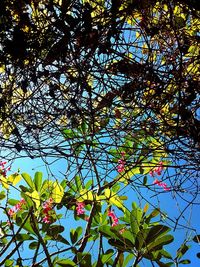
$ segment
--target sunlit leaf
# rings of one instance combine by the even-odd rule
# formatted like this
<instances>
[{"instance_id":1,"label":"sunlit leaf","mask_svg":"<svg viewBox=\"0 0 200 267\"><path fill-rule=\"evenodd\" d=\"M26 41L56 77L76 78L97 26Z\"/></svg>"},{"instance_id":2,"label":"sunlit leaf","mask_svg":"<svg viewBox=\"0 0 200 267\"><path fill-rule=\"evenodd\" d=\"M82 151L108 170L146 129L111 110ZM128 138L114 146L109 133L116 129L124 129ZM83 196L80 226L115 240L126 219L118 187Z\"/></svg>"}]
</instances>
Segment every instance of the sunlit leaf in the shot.
<instances>
[{"instance_id":1,"label":"sunlit leaf","mask_svg":"<svg viewBox=\"0 0 200 267\"><path fill-rule=\"evenodd\" d=\"M11 184L15 186L19 181L21 181L22 178L20 174L16 173L17 174L13 174L8 177L9 182L11 182Z\"/></svg>"},{"instance_id":2,"label":"sunlit leaf","mask_svg":"<svg viewBox=\"0 0 200 267\"><path fill-rule=\"evenodd\" d=\"M35 189L35 186L30 175L26 173L23 173L21 174L23 178L29 186L30 188Z\"/></svg>"},{"instance_id":3,"label":"sunlit leaf","mask_svg":"<svg viewBox=\"0 0 200 267\"><path fill-rule=\"evenodd\" d=\"M34 177L34 181L35 187L37 191L40 191L42 183L42 176L43 176L42 172L36 172Z\"/></svg>"},{"instance_id":4,"label":"sunlit leaf","mask_svg":"<svg viewBox=\"0 0 200 267\"><path fill-rule=\"evenodd\" d=\"M57 182L57 181L52 184L52 189L51 196L55 203L60 203L64 195L64 190L62 186Z\"/></svg>"},{"instance_id":5,"label":"sunlit leaf","mask_svg":"<svg viewBox=\"0 0 200 267\"><path fill-rule=\"evenodd\" d=\"M105 263L109 262L109 261L112 257L114 253L114 250L110 249L106 251L105 254L101 255L101 260L104 265Z\"/></svg>"},{"instance_id":6,"label":"sunlit leaf","mask_svg":"<svg viewBox=\"0 0 200 267\"><path fill-rule=\"evenodd\" d=\"M35 203L36 207L37 210L40 206L40 198L39 193L35 190L31 193L27 192L26 195L30 197L33 202Z\"/></svg>"},{"instance_id":7,"label":"sunlit leaf","mask_svg":"<svg viewBox=\"0 0 200 267\"><path fill-rule=\"evenodd\" d=\"M7 179L7 178L2 175L0 177L0 182L5 189L8 189L9 187L9 183Z\"/></svg>"}]
</instances>

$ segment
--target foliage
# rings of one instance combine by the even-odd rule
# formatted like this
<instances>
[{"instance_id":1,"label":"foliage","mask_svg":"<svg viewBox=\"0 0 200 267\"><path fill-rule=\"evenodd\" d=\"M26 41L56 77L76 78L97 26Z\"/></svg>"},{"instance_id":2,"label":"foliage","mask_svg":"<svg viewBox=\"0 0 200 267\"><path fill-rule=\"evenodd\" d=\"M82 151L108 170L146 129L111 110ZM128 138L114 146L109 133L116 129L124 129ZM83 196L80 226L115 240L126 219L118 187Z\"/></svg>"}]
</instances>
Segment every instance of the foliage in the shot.
<instances>
[{"instance_id":1,"label":"foliage","mask_svg":"<svg viewBox=\"0 0 200 267\"><path fill-rule=\"evenodd\" d=\"M189 247L184 243L178 250L175 258L164 249L164 246L172 242L174 237L167 233L171 230L168 226L159 223L159 219L155 219L162 213L158 208L148 212L149 207L147 203L143 209L138 207L136 203L132 203L132 210L127 209L122 203L125 199L117 194L121 185L117 183L113 189L113 194L108 194L107 188L96 193L85 185L78 191L72 189L70 184L67 185L65 181L60 182L43 179L42 173L36 172L33 178L26 173L16 174L21 178L19 188L19 192L22 198L19 200L11 198L13 189L10 191L8 186L2 183L3 190L1 193L1 200L6 200L4 207L2 207L5 219L1 223L1 247L0 256L3 257L1 261L1 266L28 266L28 261L34 266L72 266L127 266L128 262L134 260L133 266L137 266L144 258L155 262L160 266L171 266L174 262L185 263L190 261L188 260L181 261L182 256L185 254ZM66 211L72 211L70 221L77 220L83 220L76 229L64 227L61 222L66 219ZM116 224L111 224L109 217L109 211L113 208L123 211L123 215L117 219ZM92 242L94 247L98 242L99 249L99 253L92 257L90 250L86 245L91 244ZM27 260L21 248L22 246L26 247L26 256L29 249L34 251L33 257ZM77 201L84 201L83 212L78 215ZM80 180L77 176L76 181L77 187ZM56 251L52 244L56 242ZM70 253L70 257L66 256L65 252ZM81 228L85 226L85 231ZM108 238L108 243L104 241ZM7 183L9 186L9 178Z\"/></svg>"},{"instance_id":2,"label":"foliage","mask_svg":"<svg viewBox=\"0 0 200 267\"><path fill-rule=\"evenodd\" d=\"M115 0L50 0L1 0L0 16L0 135L1 157L10 161L19 157L42 158L46 164L50 157L66 159L67 174L62 177L63 181L52 175L45 178L39 170L32 178L28 173L15 172L8 176L10 169L5 167L5 162L0 163L0 208L4 215L1 224L1 248L0 252L1 266L119 266L138 266L142 262L160 267L191 263L186 259L182 259L189 248L186 238L173 256L164 247L173 242L173 236L167 233L178 226L189 228L185 221L184 212L193 205L199 194L198 174L199 170L199 48L200 10L197 1ZM148 199L156 196L159 203L163 193L177 200L180 211L176 219L167 216L163 210ZM134 204L128 210L128 191L138 197L140 205ZM29 258L24 257L22 250L23 245L31 250ZM75 228L69 229L67 220L71 220ZM186 203L186 207L179 207L179 199Z\"/></svg>"}]
</instances>

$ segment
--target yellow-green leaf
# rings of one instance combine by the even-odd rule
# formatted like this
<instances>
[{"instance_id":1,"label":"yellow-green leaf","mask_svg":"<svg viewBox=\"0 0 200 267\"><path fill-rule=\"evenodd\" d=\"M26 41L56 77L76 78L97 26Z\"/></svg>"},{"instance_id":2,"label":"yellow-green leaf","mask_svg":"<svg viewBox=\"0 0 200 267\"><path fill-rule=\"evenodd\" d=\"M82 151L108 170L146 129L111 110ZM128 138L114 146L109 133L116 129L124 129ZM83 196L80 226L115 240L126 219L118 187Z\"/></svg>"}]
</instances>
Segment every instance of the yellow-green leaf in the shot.
<instances>
[{"instance_id":1,"label":"yellow-green leaf","mask_svg":"<svg viewBox=\"0 0 200 267\"><path fill-rule=\"evenodd\" d=\"M77 201L81 202L85 200L93 201L94 200L94 196L92 191L89 191L85 189L81 189L83 190L80 190L80 197L77 198Z\"/></svg>"},{"instance_id":2,"label":"yellow-green leaf","mask_svg":"<svg viewBox=\"0 0 200 267\"><path fill-rule=\"evenodd\" d=\"M12 175L8 176L8 182L15 186L22 178L20 174L16 173L13 173L15 174L10 174Z\"/></svg>"},{"instance_id":3,"label":"yellow-green leaf","mask_svg":"<svg viewBox=\"0 0 200 267\"><path fill-rule=\"evenodd\" d=\"M9 184L7 178L3 177L5 176L0 176L0 182L5 189L8 189L9 188Z\"/></svg>"},{"instance_id":4,"label":"yellow-green leaf","mask_svg":"<svg viewBox=\"0 0 200 267\"><path fill-rule=\"evenodd\" d=\"M40 204L40 198L39 194L36 190L31 193L27 192L26 195L28 195L32 200L35 204L37 209L39 208Z\"/></svg>"},{"instance_id":5,"label":"yellow-green leaf","mask_svg":"<svg viewBox=\"0 0 200 267\"><path fill-rule=\"evenodd\" d=\"M123 202L118 195L115 194L117 193L113 193L110 189L106 188L104 192L105 196L109 202L111 204L116 206L121 209L125 209L124 208Z\"/></svg>"},{"instance_id":6,"label":"yellow-green leaf","mask_svg":"<svg viewBox=\"0 0 200 267\"><path fill-rule=\"evenodd\" d=\"M51 196L55 203L60 203L62 199L64 194L64 190L62 186L61 186L57 181L53 183L52 186L52 192Z\"/></svg>"}]
</instances>

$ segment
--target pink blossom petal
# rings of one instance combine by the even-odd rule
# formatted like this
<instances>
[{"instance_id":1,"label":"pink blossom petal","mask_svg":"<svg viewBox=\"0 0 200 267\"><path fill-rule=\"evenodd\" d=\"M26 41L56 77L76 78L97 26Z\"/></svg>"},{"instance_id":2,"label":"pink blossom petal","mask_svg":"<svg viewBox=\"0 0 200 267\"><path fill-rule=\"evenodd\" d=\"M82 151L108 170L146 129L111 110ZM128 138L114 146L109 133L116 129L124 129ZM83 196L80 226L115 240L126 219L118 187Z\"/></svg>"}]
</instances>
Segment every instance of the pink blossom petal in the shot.
<instances>
[{"instance_id":1,"label":"pink blossom petal","mask_svg":"<svg viewBox=\"0 0 200 267\"><path fill-rule=\"evenodd\" d=\"M84 206L85 208L85 204L82 202L77 202L76 205L77 205L76 209L77 213L77 215L80 215L85 213Z\"/></svg>"}]
</instances>

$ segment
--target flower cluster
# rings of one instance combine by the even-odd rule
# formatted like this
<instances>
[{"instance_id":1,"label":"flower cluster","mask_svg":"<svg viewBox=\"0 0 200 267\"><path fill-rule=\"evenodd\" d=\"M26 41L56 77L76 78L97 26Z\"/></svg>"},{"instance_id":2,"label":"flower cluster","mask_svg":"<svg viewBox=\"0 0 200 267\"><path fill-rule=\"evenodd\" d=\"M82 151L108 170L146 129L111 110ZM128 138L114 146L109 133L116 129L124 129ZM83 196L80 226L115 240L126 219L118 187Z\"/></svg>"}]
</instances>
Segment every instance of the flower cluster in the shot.
<instances>
[{"instance_id":1,"label":"flower cluster","mask_svg":"<svg viewBox=\"0 0 200 267\"><path fill-rule=\"evenodd\" d=\"M153 183L154 184L156 184L161 187L166 191L169 191L170 190L170 186L169 188L166 183L162 182L157 179L155 179Z\"/></svg>"},{"instance_id":2,"label":"flower cluster","mask_svg":"<svg viewBox=\"0 0 200 267\"><path fill-rule=\"evenodd\" d=\"M117 171L120 173L124 171L125 167L125 163L126 163L124 158L125 154L124 150L122 153L121 151L121 157L118 161L119 166L118 164L117 169Z\"/></svg>"},{"instance_id":3,"label":"flower cluster","mask_svg":"<svg viewBox=\"0 0 200 267\"><path fill-rule=\"evenodd\" d=\"M116 224L117 226L119 222L117 217L114 212L115 211L108 210L108 216L112 218L113 224L112 222L112 227L116 226Z\"/></svg>"},{"instance_id":4,"label":"flower cluster","mask_svg":"<svg viewBox=\"0 0 200 267\"><path fill-rule=\"evenodd\" d=\"M7 171L10 171L11 167L7 167L6 169L5 165L8 163L5 161L0 161L0 175L3 175L5 178L7 174Z\"/></svg>"},{"instance_id":5,"label":"flower cluster","mask_svg":"<svg viewBox=\"0 0 200 267\"><path fill-rule=\"evenodd\" d=\"M76 205L77 205L76 209L77 215L80 215L85 213L84 206L85 208L85 204L82 202L77 202Z\"/></svg>"},{"instance_id":6,"label":"flower cluster","mask_svg":"<svg viewBox=\"0 0 200 267\"><path fill-rule=\"evenodd\" d=\"M164 168L163 166L163 162L161 162L163 161L159 162L159 166L158 166L148 173L152 176L153 177L156 175L161 175L162 172ZM167 185L166 183L162 182L157 179L155 179L153 183L154 184L155 184L161 187L166 191L169 191L170 189Z\"/></svg>"},{"instance_id":7,"label":"flower cluster","mask_svg":"<svg viewBox=\"0 0 200 267\"><path fill-rule=\"evenodd\" d=\"M52 217L51 219L53 207L53 200L52 198L48 198L50 199L44 202L42 208L43 206L43 210L42 211L45 216L43 217L42 221L45 223L50 224L52 221Z\"/></svg>"},{"instance_id":8,"label":"flower cluster","mask_svg":"<svg viewBox=\"0 0 200 267\"><path fill-rule=\"evenodd\" d=\"M22 198L14 207L9 209L8 211L8 215L11 217L13 217L17 211L21 210L23 205L26 204L26 201Z\"/></svg>"},{"instance_id":9,"label":"flower cluster","mask_svg":"<svg viewBox=\"0 0 200 267\"><path fill-rule=\"evenodd\" d=\"M161 162L163 161L159 162L159 166L155 168L151 171L148 173L153 177L156 175L161 175L162 172L164 168L163 166L163 162Z\"/></svg>"}]
</instances>

